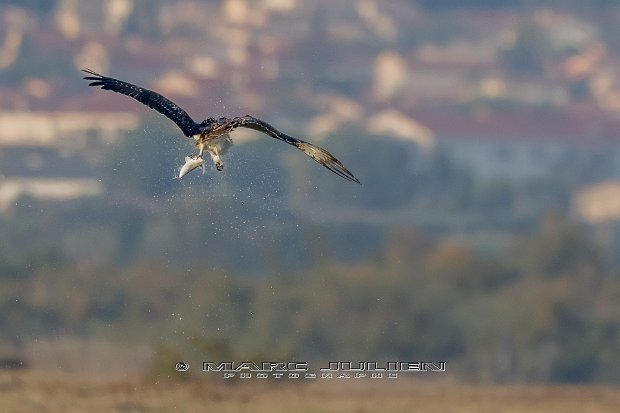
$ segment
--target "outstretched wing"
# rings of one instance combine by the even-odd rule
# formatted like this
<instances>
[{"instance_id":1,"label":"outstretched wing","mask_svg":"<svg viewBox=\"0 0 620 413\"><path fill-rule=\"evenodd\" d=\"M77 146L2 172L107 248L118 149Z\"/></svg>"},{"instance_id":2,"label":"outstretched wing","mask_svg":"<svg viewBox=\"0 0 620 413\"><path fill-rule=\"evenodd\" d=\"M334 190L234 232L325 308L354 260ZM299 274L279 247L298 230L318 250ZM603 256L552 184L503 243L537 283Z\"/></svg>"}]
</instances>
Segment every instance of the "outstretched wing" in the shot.
<instances>
[{"instance_id":1,"label":"outstretched wing","mask_svg":"<svg viewBox=\"0 0 620 413\"><path fill-rule=\"evenodd\" d=\"M238 127L242 127L252 129L263 133L274 138L285 142L296 147L325 167L331 171L345 179L359 183L361 182L337 159L330 153L324 149L299 139L286 135L267 123L248 115L241 117L234 118L222 126L230 131Z\"/></svg>"},{"instance_id":2,"label":"outstretched wing","mask_svg":"<svg viewBox=\"0 0 620 413\"><path fill-rule=\"evenodd\" d=\"M180 107L165 97L153 91L119 80L101 75L89 69L82 69L82 71L92 76L83 77L84 79L92 81L88 86L101 86L102 89L117 92L131 97L171 119L183 132L185 136L190 137L200 132L198 124Z\"/></svg>"}]
</instances>

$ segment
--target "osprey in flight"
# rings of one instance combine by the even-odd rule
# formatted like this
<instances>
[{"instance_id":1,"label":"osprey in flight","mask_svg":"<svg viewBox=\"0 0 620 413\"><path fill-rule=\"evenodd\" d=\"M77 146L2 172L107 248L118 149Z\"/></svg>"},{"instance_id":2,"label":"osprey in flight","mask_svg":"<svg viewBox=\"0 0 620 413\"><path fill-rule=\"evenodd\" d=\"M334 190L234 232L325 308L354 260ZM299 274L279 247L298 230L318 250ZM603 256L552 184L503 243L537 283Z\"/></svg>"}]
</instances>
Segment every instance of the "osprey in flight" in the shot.
<instances>
[{"instance_id":1,"label":"osprey in flight","mask_svg":"<svg viewBox=\"0 0 620 413\"><path fill-rule=\"evenodd\" d=\"M331 171L345 179L359 183L360 182L343 164L327 151L319 147L299 139L286 135L264 121L248 115L231 119L223 117L218 119L209 118L197 124L183 109L165 97L153 91L122 81L101 75L89 69L81 70L88 74L84 79L92 81L88 86L99 86L103 89L121 93L131 97L171 119L181 130L186 137L192 138L199 151L198 155L189 159L181 172L181 176L202 164L202 156L205 151L209 154L220 172L224 167L220 156L232 143L229 133L240 126L258 131L296 147Z\"/></svg>"}]
</instances>

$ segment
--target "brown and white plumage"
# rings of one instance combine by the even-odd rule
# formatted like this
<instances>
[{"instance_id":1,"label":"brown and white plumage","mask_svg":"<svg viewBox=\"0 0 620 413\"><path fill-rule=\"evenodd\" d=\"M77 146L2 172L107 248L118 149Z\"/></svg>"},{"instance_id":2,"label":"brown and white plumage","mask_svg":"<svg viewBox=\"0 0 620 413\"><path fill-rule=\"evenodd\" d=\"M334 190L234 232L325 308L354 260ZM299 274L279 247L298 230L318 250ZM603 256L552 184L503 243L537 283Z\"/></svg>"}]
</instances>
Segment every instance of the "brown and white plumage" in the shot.
<instances>
[{"instance_id":1,"label":"brown and white plumage","mask_svg":"<svg viewBox=\"0 0 620 413\"><path fill-rule=\"evenodd\" d=\"M239 127L255 130L296 147L329 170L345 179L355 182L361 183L342 163L326 150L310 143L293 137L281 132L266 122L249 115L232 118L209 118L200 123L196 123L183 109L162 95L147 89L122 81L101 75L89 69L82 70L89 75L83 78L92 82L88 86L99 86L105 90L109 90L129 96L164 115L170 119L179 127L186 137L194 139L195 145L199 150L198 158L202 156L205 151L209 152L218 170L222 170L223 166L220 156L231 143L229 134Z\"/></svg>"}]
</instances>

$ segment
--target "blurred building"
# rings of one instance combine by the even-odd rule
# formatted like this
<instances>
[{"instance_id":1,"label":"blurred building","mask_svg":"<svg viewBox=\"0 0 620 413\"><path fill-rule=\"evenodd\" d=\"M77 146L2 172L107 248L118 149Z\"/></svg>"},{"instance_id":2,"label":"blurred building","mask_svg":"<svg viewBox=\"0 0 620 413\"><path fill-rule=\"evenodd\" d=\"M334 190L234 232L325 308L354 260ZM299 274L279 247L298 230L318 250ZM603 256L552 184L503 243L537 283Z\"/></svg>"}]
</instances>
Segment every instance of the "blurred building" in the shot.
<instances>
[{"instance_id":1,"label":"blurred building","mask_svg":"<svg viewBox=\"0 0 620 413\"><path fill-rule=\"evenodd\" d=\"M97 196L103 191L98 168L103 156L100 148L107 143L117 141L124 132L134 130L139 126L139 119L137 115L128 113L76 112L6 112L0 112L0 213L9 209L21 197L25 196L40 200L63 200Z\"/></svg>"},{"instance_id":2,"label":"blurred building","mask_svg":"<svg viewBox=\"0 0 620 413\"><path fill-rule=\"evenodd\" d=\"M563 172L574 171L595 164L597 175L620 178L620 121L604 114L585 111L564 111L550 110L542 111L490 112L483 109L473 113L413 111L413 116L435 133L439 145L456 160L474 172L475 176L483 181L502 180L520 182L547 177L557 176Z\"/></svg>"},{"instance_id":3,"label":"blurred building","mask_svg":"<svg viewBox=\"0 0 620 413\"><path fill-rule=\"evenodd\" d=\"M616 266L620 265L620 180L607 180L587 186L577 191L573 197L572 204L572 212L575 217L593 227L596 238L609 252L611 260Z\"/></svg>"},{"instance_id":4,"label":"blurred building","mask_svg":"<svg viewBox=\"0 0 620 413\"><path fill-rule=\"evenodd\" d=\"M20 197L27 197L42 201L61 201L80 198L97 196L102 193L102 185L94 165L88 162L82 154L64 154L56 149L49 147L32 147L30 148L1 148L0 153L0 213L9 210Z\"/></svg>"}]
</instances>

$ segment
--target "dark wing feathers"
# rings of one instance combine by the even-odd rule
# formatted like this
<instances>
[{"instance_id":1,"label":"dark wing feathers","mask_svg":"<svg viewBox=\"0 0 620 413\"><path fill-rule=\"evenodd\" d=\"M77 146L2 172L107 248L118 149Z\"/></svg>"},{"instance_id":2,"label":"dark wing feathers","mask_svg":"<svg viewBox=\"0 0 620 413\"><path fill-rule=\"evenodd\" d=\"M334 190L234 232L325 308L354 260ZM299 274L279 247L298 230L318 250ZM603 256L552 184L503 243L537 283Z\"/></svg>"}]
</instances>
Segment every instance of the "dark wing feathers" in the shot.
<instances>
[{"instance_id":1,"label":"dark wing feathers","mask_svg":"<svg viewBox=\"0 0 620 413\"><path fill-rule=\"evenodd\" d=\"M200 127L182 108L163 96L150 90L119 80L101 75L89 69L84 69L82 71L89 75L83 78L92 82L88 85L120 93L131 97L171 119L183 132L185 136L190 137L201 132ZM317 146L282 133L266 122L248 115L241 117L234 118L217 127L222 133L227 133L238 127L242 127L255 130L294 146L331 171L345 179L359 183L361 182L337 159L327 151Z\"/></svg>"},{"instance_id":2,"label":"dark wing feathers","mask_svg":"<svg viewBox=\"0 0 620 413\"><path fill-rule=\"evenodd\" d=\"M164 115L173 121L183 132L185 136L190 137L200 132L199 125L180 107L165 97L153 91L119 80L101 75L89 69L81 69L84 72L93 76L85 76L84 79L92 81L88 86L99 86L105 90L109 90L129 96Z\"/></svg>"},{"instance_id":3,"label":"dark wing feathers","mask_svg":"<svg viewBox=\"0 0 620 413\"><path fill-rule=\"evenodd\" d=\"M262 120L247 115L242 117L233 118L226 126L231 130L240 127L252 129L263 133L274 138L285 142L296 147L325 167L331 171L345 179L355 182L361 183L343 164L330 153L324 149L299 139L292 137L281 132Z\"/></svg>"}]
</instances>

